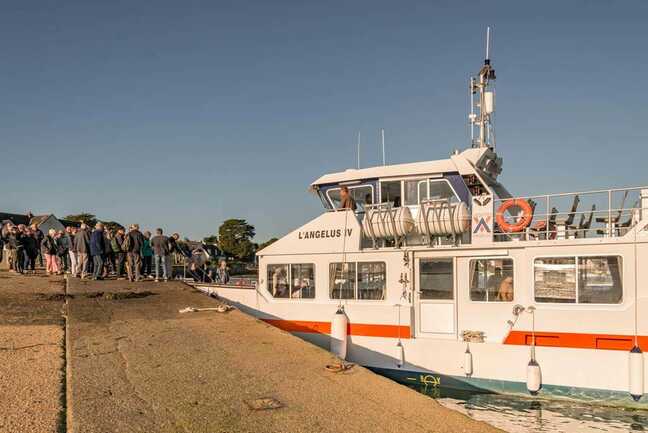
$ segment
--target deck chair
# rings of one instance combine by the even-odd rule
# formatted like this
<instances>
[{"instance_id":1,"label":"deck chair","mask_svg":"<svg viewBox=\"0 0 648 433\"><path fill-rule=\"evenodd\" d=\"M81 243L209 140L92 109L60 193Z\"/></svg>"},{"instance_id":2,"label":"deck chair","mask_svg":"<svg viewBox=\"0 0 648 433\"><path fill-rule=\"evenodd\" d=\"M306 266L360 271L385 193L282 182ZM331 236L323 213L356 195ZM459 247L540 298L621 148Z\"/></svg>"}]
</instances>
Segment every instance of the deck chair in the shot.
<instances>
[{"instance_id":1,"label":"deck chair","mask_svg":"<svg viewBox=\"0 0 648 433\"><path fill-rule=\"evenodd\" d=\"M579 196L577 193L574 197L571 209L569 214L566 220L565 219L565 224L567 227L572 226L580 200Z\"/></svg>"},{"instance_id":2,"label":"deck chair","mask_svg":"<svg viewBox=\"0 0 648 433\"><path fill-rule=\"evenodd\" d=\"M609 232L609 236L614 236L617 230L619 221L623 213L626 200L628 196L629 192L627 189L624 193L618 212L613 216L610 217L606 216L596 218L596 222L605 224L607 228L597 230L597 233L605 235ZM609 205L611 209L612 207L611 202Z\"/></svg>"},{"instance_id":3,"label":"deck chair","mask_svg":"<svg viewBox=\"0 0 648 433\"><path fill-rule=\"evenodd\" d=\"M539 239L543 238L554 239L556 236L555 223L558 212L557 208L552 207L551 212L549 215L549 225L547 228L547 221L545 220L538 221L529 228L528 233L531 236L535 239Z\"/></svg>"},{"instance_id":4,"label":"deck chair","mask_svg":"<svg viewBox=\"0 0 648 433\"><path fill-rule=\"evenodd\" d=\"M637 223L638 216L635 212L637 211L639 207L640 199L637 199L632 206L630 214L628 215L628 219L624 222L619 222L617 225L618 235L621 236L625 235L629 231L630 227Z\"/></svg>"},{"instance_id":5,"label":"deck chair","mask_svg":"<svg viewBox=\"0 0 648 433\"><path fill-rule=\"evenodd\" d=\"M593 204L590 212L588 217L585 216L585 213L581 214L581 218L578 226L577 237L583 237L583 238L587 237L587 232L591 226L596 208L596 204Z\"/></svg>"}]
</instances>

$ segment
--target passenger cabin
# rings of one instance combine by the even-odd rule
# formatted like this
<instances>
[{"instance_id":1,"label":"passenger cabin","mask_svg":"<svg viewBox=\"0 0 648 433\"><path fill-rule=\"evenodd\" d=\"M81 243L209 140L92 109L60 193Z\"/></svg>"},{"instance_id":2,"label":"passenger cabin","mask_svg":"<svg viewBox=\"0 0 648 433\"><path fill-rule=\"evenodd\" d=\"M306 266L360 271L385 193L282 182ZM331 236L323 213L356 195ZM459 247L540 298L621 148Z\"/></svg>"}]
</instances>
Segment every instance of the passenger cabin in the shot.
<instances>
[{"instance_id":1,"label":"passenger cabin","mask_svg":"<svg viewBox=\"0 0 648 433\"><path fill-rule=\"evenodd\" d=\"M355 214L363 230L361 248L390 248L424 246L432 247L487 244L492 242L552 240L624 236L642 219L641 210L648 208L648 188L628 188L522 197L513 197L497 179L502 170L502 159L490 148L471 148L460 153L455 150L450 159L347 170L343 172L324 175L311 184L311 190L317 194L327 211L339 211L341 206L340 192L343 185L347 187L357 206Z\"/></svg>"}]
</instances>

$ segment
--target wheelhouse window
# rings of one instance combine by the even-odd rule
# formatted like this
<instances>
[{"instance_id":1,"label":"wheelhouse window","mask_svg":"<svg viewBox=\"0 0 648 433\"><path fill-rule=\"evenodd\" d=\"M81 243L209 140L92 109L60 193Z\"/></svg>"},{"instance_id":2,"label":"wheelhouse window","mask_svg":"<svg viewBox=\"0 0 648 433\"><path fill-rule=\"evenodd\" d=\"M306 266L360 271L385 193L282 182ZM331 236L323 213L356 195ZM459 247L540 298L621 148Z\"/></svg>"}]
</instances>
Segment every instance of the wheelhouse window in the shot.
<instances>
[{"instance_id":1,"label":"wheelhouse window","mask_svg":"<svg viewBox=\"0 0 648 433\"><path fill-rule=\"evenodd\" d=\"M329 267L329 291L331 299L383 300L385 298L386 282L386 266L384 262L366 262L350 263L331 263Z\"/></svg>"},{"instance_id":2,"label":"wheelhouse window","mask_svg":"<svg viewBox=\"0 0 648 433\"><path fill-rule=\"evenodd\" d=\"M575 257L539 258L534 261L534 285L536 302L561 303L603 304L617 304L621 302L623 294L622 281L622 261L620 256L591 256Z\"/></svg>"},{"instance_id":3,"label":"wheelhouse window","mask_svg":"<svg viewBox=\"0 0 648 433\"><path fill-rule=\"evenodd\" d=\"M385 181L380 183L381 194L380 197L381 203L392 203L393 207L401 207L402 202L401 197L401 181Z\"/></svg>"},{"instance_id":4,"label":"wheelhouse window","mask_svg":"<svg viewBox=\"0 0 648 433\"><path fill-rule=\"evenodd\" d=\"M443 179L419 179L417 180L409 180L404 182L405 198L405 204L411 206L420 204L423 200L433 200L448 199L452 202L459 201L454 191L447 180Z\"/></svg>"},{"instance_id":5,"label":"wheelhouse window","mask_svg":"<svg viewBox=\"0 0 648 433\"><path fill-rule=\"evenodd\" d=\"M454 290L453 261L449 257L448 259L421 259L419 268L420 276L420 299L431 300L450 300L454 299Z\"/></svg>"},{"instance_id":6,"label":"wheelhouse window","mask_svg":"<svg viewBox=\"0 0 648 433\"><path fill-rule=\"evenodd\" d=\"M469 261L470 275L470 301L496 302L508 302L513 301L514 295L514 287L513 260L509 258L505 259L478 259Z\"/></svg>"},{"instance_id":7,"label":"wheelhouse window","mask_svg":"<svg viewBox=\"0 0 648 433\"><path fill-rule=\"evenodd\" d=\"M315 297L314 268L314 264L273 264L267 266L267 272L268 290L273 297L277 298L300 299L300 298L311 299Z\"/></svg>"},{"instance_id":8,"label":"wheelhouse window","mask_svg":"<svg viewBox=\"0 0 648 433\"><path fill-rule=\"evenodd\" d=\"M356 203L357 209L359 211L363 211L366 205L374 203L373 185L358 185L356 186L348 186L350 195ZM334 209L340 209L341 201L340 188L333 188L326 191L326 194Z\"/></svg>"}]
</instances>

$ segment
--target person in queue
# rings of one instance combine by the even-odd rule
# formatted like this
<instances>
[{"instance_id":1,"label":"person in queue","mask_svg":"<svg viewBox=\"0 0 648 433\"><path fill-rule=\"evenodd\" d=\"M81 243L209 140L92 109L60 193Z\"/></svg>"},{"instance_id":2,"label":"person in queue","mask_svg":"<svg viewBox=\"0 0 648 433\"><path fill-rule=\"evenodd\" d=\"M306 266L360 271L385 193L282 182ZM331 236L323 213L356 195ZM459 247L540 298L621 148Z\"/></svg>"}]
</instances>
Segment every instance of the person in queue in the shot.
<instances>
[{"instance_id":1,"label":"person in queue","mask_svg":"<svg viewBox=\"0 0 648 433\"><path fill-rule=\"evenodd\" d=\"M132 224L128 233L125 237L123 249L125 249L128 255L128 277L129 281L140 281L141 277L142 261L142 248L144 244L144 236L139 230L139 224Z\"/></svg>"},{"instance_id":2,"label":"person in queue","mask_svg":"<svg viewBox=\"0 0 648 433\"><path fill-rule=\"evenodd\" d=\"M160 278L160 266L162 269L162 276L165 282L168 280L168 259L170 243L168 237L163 234L163 230L160 228L156 228L156 234L150 241L150 245L154 253L155 281L158 282Z\"/></svg>"},{"instance_id":3,"label":"person in queue","mask_svg":"<svg viewBox=\"0 0 648 433\"><path fill-rule=\"evenodd\" d=\"M52 228L48 232L47 237L46 235L41 244L41 253L44 255L46 264L46 271L48 275L53 275L59 273L59 269L57 257L57 251L56 230Z\"/></svg>"},{"instance_id":4,"label":"person in queue","mask_svg":"<svg viewBox=\"0 0 648 433\"><path fill-rule=\"evenodd\" d=\"M103 271L105 251L105 242L104 227L102 223L98 222L95 227L95 229L92 233L90 239L90 252L93 262L93 280L99 280L103 279Z\"/></svg>"},{"instance_id":5,"label":"person in queue","mask_svg":"<svg viewBox=\"0 0 648 433\"><path fill-rule=\"evenodd\" d=\"M75 276L84 279L86 275L88 267L87 265L88 261L89 246L90 240L90 235L88 232L88 226L84 223L82 223L74 238L74 246L77 257L77 267Z\"/></svg>"}]
</instances>

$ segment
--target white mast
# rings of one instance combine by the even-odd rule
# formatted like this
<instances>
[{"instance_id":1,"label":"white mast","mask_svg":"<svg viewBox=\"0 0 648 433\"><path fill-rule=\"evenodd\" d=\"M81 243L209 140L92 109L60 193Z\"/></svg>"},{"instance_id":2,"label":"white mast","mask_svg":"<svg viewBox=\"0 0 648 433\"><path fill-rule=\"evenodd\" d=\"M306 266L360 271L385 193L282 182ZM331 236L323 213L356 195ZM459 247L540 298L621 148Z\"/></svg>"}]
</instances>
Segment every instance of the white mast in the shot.
<instances>
[{"instance_id":1,"label":"white mast","mask_svg":"<svg viewBox=\"0 0 648 433\"><path fill-rule=\"evenodd\" d=\"M495 147L495 140L493 120L494 115L495 93L494 89L495 71L490 62L490 48L491 31L490 27L487 27L486 42L486 54L484 63L477 76L471 77L469 86L471 105L469 116L468 115L471 126L471 147Z\"/></svg>"},{"instance_id":2,"label":"white mast","mask_svg":"<svg viewBox=\"0 0 648 433\"><path fill-rule=\"evenodd\" d=\"M382 162L383 166L386 165L385 148L385 143L384 128L381 128L380 130L382 149Z\"/></svg>"}]
</instances>

